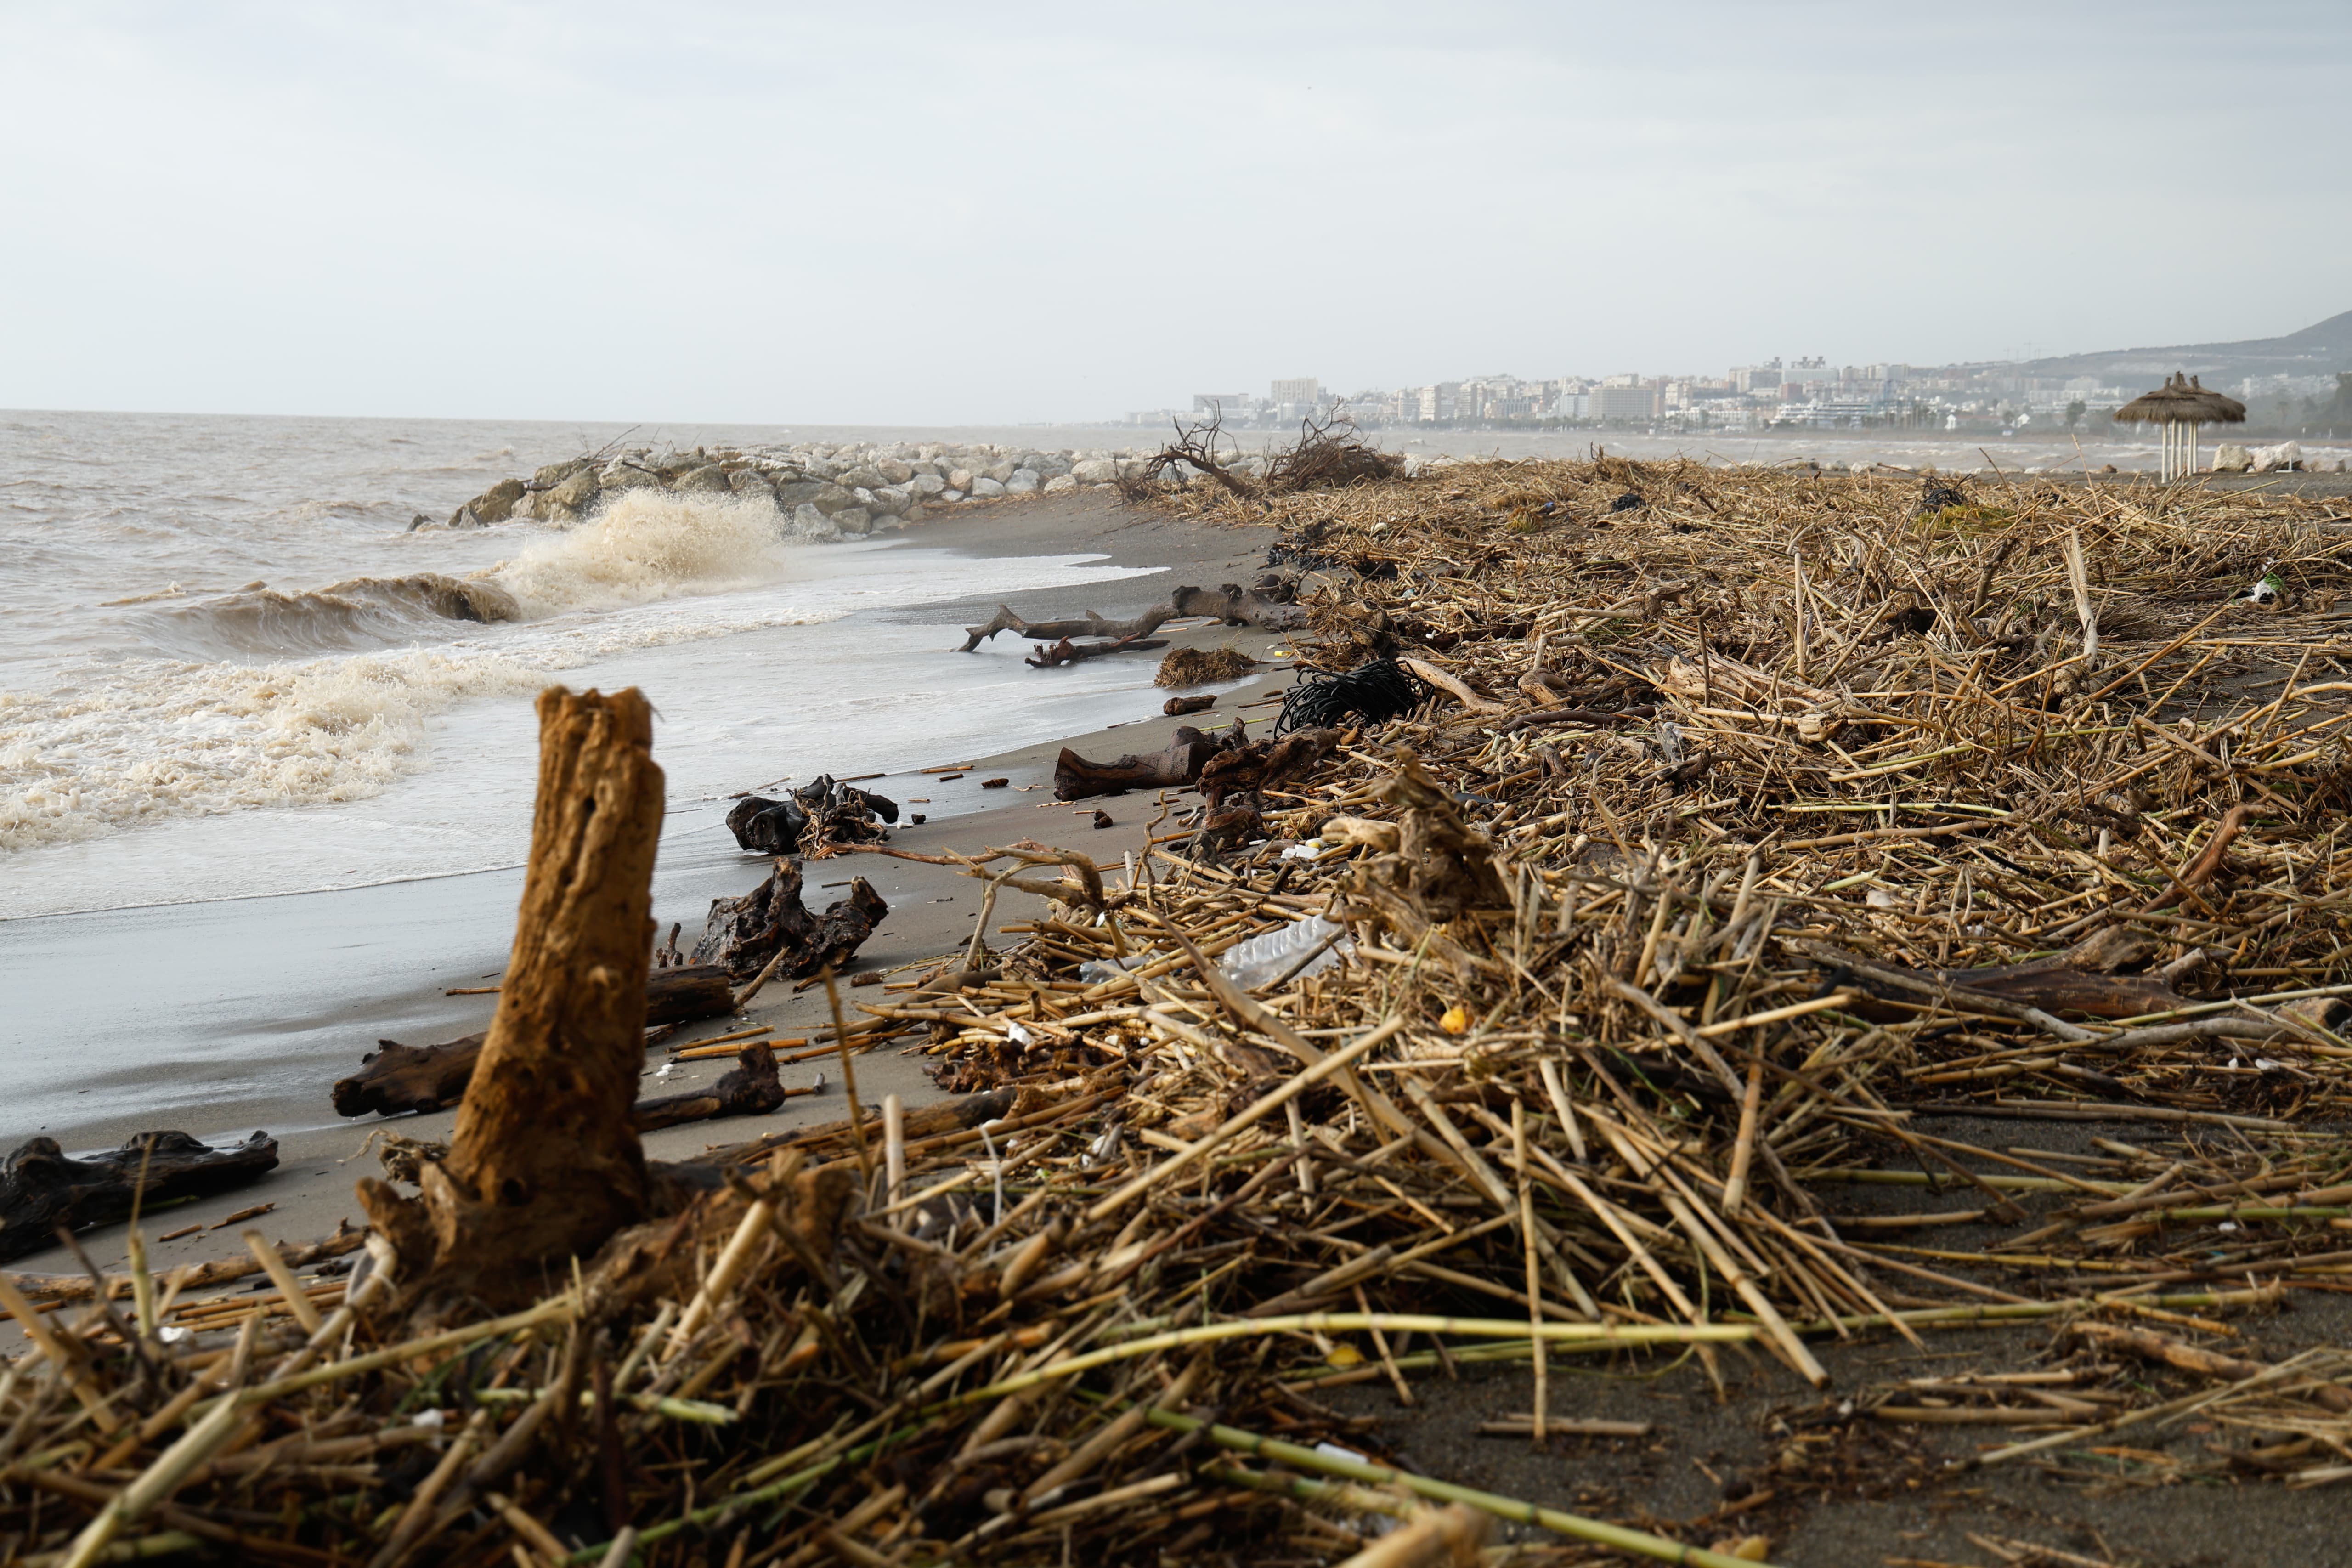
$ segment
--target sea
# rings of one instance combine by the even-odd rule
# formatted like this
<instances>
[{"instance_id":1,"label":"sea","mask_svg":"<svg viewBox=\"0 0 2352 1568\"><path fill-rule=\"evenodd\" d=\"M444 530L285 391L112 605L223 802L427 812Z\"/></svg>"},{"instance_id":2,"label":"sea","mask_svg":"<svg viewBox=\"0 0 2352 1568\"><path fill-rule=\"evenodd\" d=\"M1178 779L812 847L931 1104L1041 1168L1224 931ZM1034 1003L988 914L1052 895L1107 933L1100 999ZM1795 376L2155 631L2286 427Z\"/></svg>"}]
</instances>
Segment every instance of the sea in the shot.
<instances>
[{"instance_id":1,"label":"sea","mask_svg":"<svg viewBox=\"0 0 2352 1568\"><path fill-rule=\"evenodd\" d=\"M548 685L644 689L658 712L655 754L667 775L675 834L714 832L732 791L948 763L1129 718L1152 671L1141 661L1094 661L1038 680L1010 637L963 656L951 619L924 607L1054 586L1081 591L1133 574L1097 555L995 556L925 545L919 528L855 542L790 545L770 505L638 489L581 526L513 522L475 531L429 528L493 481L625 437L629 428L452 421L0 413L0 919L313 891L468 872L518 863L525 846L536 755L532 697ZM679 447L813 438L777 426L665 429ZM475 582L503 590L521 611L511 622L472 620L461 588Z\"/></svg>"}]
</instances>

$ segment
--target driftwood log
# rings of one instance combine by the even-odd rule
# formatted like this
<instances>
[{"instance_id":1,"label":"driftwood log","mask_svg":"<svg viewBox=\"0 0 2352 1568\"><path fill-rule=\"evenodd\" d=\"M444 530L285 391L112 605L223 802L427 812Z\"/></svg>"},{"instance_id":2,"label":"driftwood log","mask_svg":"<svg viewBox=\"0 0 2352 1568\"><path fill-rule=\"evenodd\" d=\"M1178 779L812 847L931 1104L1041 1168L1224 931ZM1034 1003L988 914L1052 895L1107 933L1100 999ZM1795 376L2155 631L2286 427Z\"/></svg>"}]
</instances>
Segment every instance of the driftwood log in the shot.
<instances>
[{"instance_id":1,"label":"driftwood log","mask_svg":"<svg viewBox=\"0 0 2352 1568\"><path fill-rule=\"evenodd\" d=\"M740 1052L735 1068L708 1087L638 1102L632 1113L637 1131L643 1132L690 1121L730 1116L768 1114L782 1105L786 1098L771 1046L761 1041Z\"/></svg>"},{"instance_id":2,"label":"driftwood log","mask_svg":"<svg viewBox=\"0 0 2352 1568\"><path fill-rule=\"evenodd\" d=\"M857 950L888 914L888 905L863 878L853 879L848 896L829 905L821 916L809 910L803 901L803 874L800 862L779 857L769 878L751 893L737 899L714 900L692 954L694 962L748 981L776 961L773 973L794 978L812 976L828 966L845 973Z\"/></svg>"},{"instance_id":3,"label":"driftwood log","mask_svg":"<svg viewBox=\"0 0 2352 1568\"><path fill-rule=\"evenodd\" d=\"M1134 647L1134 639L1148 637L1168 620L1195 616L1211 616L1231 625L1249 625L1274 631L1296 631L1307 626L1307 612L1299 606L1277 602L1230 583L1216 590L1181 585L1173 590L1169 602L1125 621L1112 621L1088 610L1082 618L1029 622L1004 605L984 625L966 627L967 641L959 651L971 652L1001 632L1013 632L1024 639L1046 644L1082 637Z\"/></svg>"},{"instance_id":4,"label":"driftwood log","mask_svg":"<svg viewBox=\"0 0 2352 1568\"><path fill-rule=\"evenodd\" d=\"M87 1300L94 1298L99 1288L88 1271L59 1274L11 1271L9 1279L27 1300L37 1302ZM169 1277L183 1294L266 1271L263 1264L247 1250L233 1256L179 1267ZM369 1231L363 1226L350 1226L347 1222L334 1236L316 1243L298 1245L274 1244L281 1260L290 1268L299 1271L354 1251L362 1247ZM131 1274L106 1275L110 1300L131 1295L134 1284Z\"/></svg>"},{"instance_id":5,"label":"driftwood log","mask_svg":"<svg viewBox=\"0 0 2352 1568\"><path fill-rule=\"evenodd\" d=\"M1055 799L1067 801L1117 794L1131 788L1180 787L1194 784L1208 762L1223 749L1222 743L1192 726L1179 727L1161 752L1145 757L1129 753L1108 763L1090 762L1066 747L1059 753L1055 772Z\"/></svg>"},{"instance_id":6,"label":"driftwood log","mask_svg":"<svg viewBox=\"0 0 2352 1568\"><path fill-rule=\"evenodd\" d=\"M491 1026L457 1117L446 1160L420 1169L420 1197L411 1200L380 1179L359 1183L360 1199L392 1248L394 1275L408 1303L474 1300L500 1310L537 1299L568 1258L587 1257L617 1230L646 1217L649 1187L641 1147L630 1118L643 1062L644 999L652 942L651 874L665 807L663 773L651 758L651 706L634 688L607 697L551 688L540 697L541 753L530 851L514 944Z\"/></svg>"},{"instance_id":7,"label":"driftwood log","mask_svg":"<svg viewBox=\"0 0 2352 1568\"><path fill-rule=\"evenodd\" d=\"M258 1131L243 1142L225 1150L214 1149L184 1131L136 1132L118 1149L87 1161L67 1158L54 1139L32 1138L10 1154L5 1177L0 1177L0 1260L14 1259L55 1244L58 1226L72 1230L130 1218L135 1200L144 1213L176 1200L209 1195L253 1182L278 1165L277 1141Z\"/></svg>"},{"instance_id":8,"label":"driftwood log","mask_svg":"<svg viewBox=\"0 0 2352 1568\"><path fill-rule=\"evenodd\" d=\"M362 1072L335 1082L330 1094L336 1113L350 1118L373 1113L385 1116L436 1110L462 1100L488 1036L477 1034L440 1045L411 1047L388 1039L379 1039L379 1050L363 1057Z\"/></svg>"},{"instance_id":9,"label":"driftwood log","mask_svg":"<svg viewBox=\"0 0 2352 1568\"><path fill-rule=\"evenodd\" d=\"M378 1039L379 1050L362 1057L362 1071L334 1082L330 1095L336 1113L347 1117L431 1112L457 1104L465 1095L488 1037L477 1034L438 1045L410 1047L390 1039ZM646 990L646 1022L648 1026L687 1023L726 1015L734 1005L730 972L721 964L688 964L649 972Z\"/></svg>"},{"instance_id":10,"label":"driftwood log","mask_svg":"<svg viewBox=\"0 0 2352 1568\"><path fill-rule=\"evenodd\" d=\"M1051 646L1042 643L1035 646L1033 656L1024 659L1024 664L1038 668L1061 667L1122 651L1142 651L1167 647L1166 639L1124 638L1110 642L1076 644L1066 637Z\"/></svg>"},{"instance_id":11,"label":"driftwood log","mask_svg":"<svg viewBox=\"0 0 2352 1568\"><path fill-rule=\"evenodd\" d=\"M887 798L836 781L825 773L780 800L747 795L730 811L726 821L740 847L749 852L771 854L813 853L829 841L838 843L874 842L888 838L881 825L898 822L898 805Z\"/></svg>"}]
</instances>

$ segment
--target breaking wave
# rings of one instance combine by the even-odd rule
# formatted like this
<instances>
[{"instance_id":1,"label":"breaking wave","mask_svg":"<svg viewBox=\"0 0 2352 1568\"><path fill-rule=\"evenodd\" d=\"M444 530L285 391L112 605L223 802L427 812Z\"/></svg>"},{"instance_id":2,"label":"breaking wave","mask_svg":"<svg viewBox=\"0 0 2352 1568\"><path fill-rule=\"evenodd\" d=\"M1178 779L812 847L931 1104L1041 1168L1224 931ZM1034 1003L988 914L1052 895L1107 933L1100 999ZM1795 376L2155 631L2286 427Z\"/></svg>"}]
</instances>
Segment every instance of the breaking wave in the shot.
<instances>
[{"instance_id":1,"label":"breaking wave","mask_svg":"<svg viewBox=\"0 0 2352 1568\"><path fill-rule=\"evenodd\" d=\"M618 608L685 595L720 593L776 582L790 574L788 522L772 500L667 492L642 488L625 489L592 521L567 531L532 541L519 556L483 575L513 595L524 618L534 619L565 612Z\"/></svg>"},{"instance_id":2,"label":"breaking wave","mask_svg":"<svg viewBox=\"0 0 2352 1568\"><path fill-rule=\"evenodd\" d=\"M360 577L309 591L284 592L260 584L153 612L152 636L159 644L179 652L225 651L246 654L348 648L410 641L437 623L494 623L521 619L521 610L512 595L488 580L425 573L398 577Z\"/></svg>"}]
</instances>

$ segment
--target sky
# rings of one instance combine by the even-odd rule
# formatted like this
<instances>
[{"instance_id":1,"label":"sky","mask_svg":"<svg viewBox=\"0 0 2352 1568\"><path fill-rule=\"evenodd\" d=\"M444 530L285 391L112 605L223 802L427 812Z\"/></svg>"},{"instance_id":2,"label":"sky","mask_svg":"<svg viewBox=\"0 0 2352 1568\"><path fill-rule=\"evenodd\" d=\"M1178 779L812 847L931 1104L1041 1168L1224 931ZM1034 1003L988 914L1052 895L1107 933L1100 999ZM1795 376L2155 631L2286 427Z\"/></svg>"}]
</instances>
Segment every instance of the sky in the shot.
<instances>
[{"instance_id":1,"label":"sky","mask_svg":"<svg viewBox=\"0 0 2352 1568\"><path fill-rule=\"evenodd\" d=\"M1310 374L1346 391L1486 374L1713 374L1776 354L1925 363L2274 335L2352 308L2352 171L2340 130L2352 6L2332 4L149 4L0 0L0 407L521 418L941 424L1093 419Z\"/></svg>"}]
</instances>

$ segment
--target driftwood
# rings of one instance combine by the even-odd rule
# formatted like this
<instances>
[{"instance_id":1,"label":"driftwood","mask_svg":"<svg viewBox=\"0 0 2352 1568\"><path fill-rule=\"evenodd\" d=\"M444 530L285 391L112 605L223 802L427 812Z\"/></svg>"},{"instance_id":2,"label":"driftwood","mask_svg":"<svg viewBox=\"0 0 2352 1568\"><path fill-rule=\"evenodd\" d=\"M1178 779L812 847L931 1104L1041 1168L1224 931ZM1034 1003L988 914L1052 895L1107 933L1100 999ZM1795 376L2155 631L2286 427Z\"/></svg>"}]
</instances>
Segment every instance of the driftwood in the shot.
<instances>
[{"instance_id":1,"label":"driftwood","mask_svg":"<svg viewBox=\"0 0 2352 1568\"><path fill-rule=\"evenodd\" d=\"M88 1271L58 1274L10 1271L9 1279L27 1300L37 1302L87 1300L95 1298L98 1287ZM180 1266L167 1276L183 1294L266 1271L264 1265L248 1251L203 1263ZM288 1268L301 1270L359 1249L369 1234L364 1226L346 1226L321 1242L295 1246L278 1245L277 1251ZM105 1276L110 1300L132 1293L133 1279L128 1274Z\"/></svg>"},{"instance_id":2,"label":"driftwood","mask_svg":"<svg viewBox=\"0 0 2352 1568\"><path fill-rule=\"evenodd\" d=\"M336 1112L346 1117L432 1112L458 1103L463 1098L487 1039L487 1034L476 1034L439 1045L410 1047L390 1039L379 1039L379 1050L362 1057L362 1071L334 1082L330 1095ZM722 964L688 964L649 972L646 991L646 1023L649 1026L693 1022L726 1015L735 1007L731 973Z\"/></svg>"},{"instance_id":3,"label":"driftwood","mask_svg":"<svg viewBox=\"0 0 2352 1568\"><path fill-rule=\"evenodd\" d=\"M1169 716L1181 716L1209 710L1214 707L1217 699L1213 695L1191 697L1171 697L1163 705L1162 713Z\"/></svg>"},{"instance_id":4,"label":"driftwood","mask_svg":"<svg viewBox=\"0 0 2352 1568\"><path fill-rule=\"evenodd\" d=\"M336 1113L350 1118L373 1113L385 1116L436 1110L461 1100L473 1074L487 1036L477 1034L440 1045L411 1047L388 1039L379 1039L379 1050L362 1057L362 1072L336 1081L330 1094Z\"/></svg>"},{"instance_id":5,"label":"driftwood","mask_svg":"<svg viewBox=\"0 0 2352 1568\"><path fill-rule=\"evenodd\" d=\"M1128 621L1111 621L1090 610L1082 618L1029 622L1004 605L984 625L966 627L967 640L960 651L971 652L1000 632L1012 632L1024 639L1047 645L1078 637L1132 647L1171 619L1207 616L1231 625L1250 625L1272 631L1296 631L1307 626L1307 611L1295 605L1280 603L1231 583L1213 591L1194 586L1176 586L1166 605L1156 606Z\"/></svg>"},{"instance_id":6,"label":"driftwood","mask_svg":"<svg viewBox=\"0 0 2352 1568\"><path fill-rule=\"evenodd\" d=\"M129 1218L136 1200L144 1213L174 1200L204 1196L256 1181L278 1164L276 1141L260 1131L227 1150L215 1150L184 1131L137 1132L116 1150L89 1160L68 1159L54 1139L32 1138L10 1155L5 1177L0 1177L0 1260L12 1259L54 1245L58 1226L72 1230Z\"/></svg>"},{"instance_id":7,"label":"driftwood","mask_svg":"<svg viewBox=\"0 0 2352 1568\"><path fill-rule=\"evenodd\" d=\"M768 1114L784 1103L786 1094L779 1078L772 1048L765 1042L757 1042L738 1055L737 1067L706 1088L638 1102L632 1113L636 1131L643 1132L690 1121L730 1116Z\"/></svg>"},{"instance_id":8,"label":"driftwood","mask_svg":"<svg viewBox=\"0 0 2352 1568\"><path fill-rule=\"evenodd\" d=\"M1233 626L1247 625L1272 631L1293 631L1305 628L1309 622L1306 610L1299 605L1271 600L1234 584L1225 584L1216 592L1187 585L1173 589L1170 604L1174 616L1208 616Z\"/></svg>"},{"instance_id":9,"label":"driftwood","mask_svg":"<svg viewBox=\"0 0 2352 1568\"><path fill-rule=\"evenodd\" d=\"M1180 787L1195 783L1207 762L1223 747L1192 726L1179 727L1162 752L1151 756L1124 755L1108 763L1091 763L1066 747L1059 753L1055 773L1055 799L1068 801L1119 793L1131 788Z\"/></svg>"},{"instance_id":10,"label":"driftwood","mask_svg":"<svg viewBox=\"0 0 2352 1568\"><path fill-rule=\"evenodd\" d=\"M803 902L803 869L798 861L780 857L768 879L751 893L737 899L714 900L692 954L693 962L748 981L777 960L775 972L792 978L806 978L829 966L845 973L857 950L889 912L887 904L863 878L854 879L847 897L828 906L822 915L811 912Z\"/></svg>"},{"instance_id":11,"label":"driftwood","mask_svg":"<svg viewBox=\"0 0 2352 1568\"><path fill-rule=\"evenodd\" d=\"M651 759L651 707L638 691L576 694L553 687L539 698L541 749L530 852L514 943L493 1022L457 1120L447 1159L419 1170L421 1195L413 1201L377 1178L360 1183L360 1199L393 1251L394 1274L408 1301L471 1300L501 1309L534 1299L566 1259L588 1255L617 1230L646 1217L649 1190L642 1151L629 1117L642 1068L645 989L653 939L651 874L665 805L663 773Z\"/></svg>"},{"instance_id":12,"label":"driftwood","mask_svg":"<svg viewBox=\"0 0 2352 1568\"><path fill-rule=\"evenodd\" d=\"M1089 609L1082 618L1028 622L1005 606L1001 605L995 616L982 626L967 627L967 641L960 651L969 652L1001 632L1012 631L1024 639L1047 642L1074 637L1089 637L1118 641L1146 637L1180 613L1171 606L1157 606L1129 621L1110 621Z\"/></svg>"},{"instance_id":13,"label":"driftwood","mask_svg":"<svg viewBox=\"0 0 2352 1568\"><path fill-rule=\"evenodd\" d=\"M1056 668L1121 651L1140 651L1167 647L1166 639L1128 638L1101 643L1076 644L1066 637L1054 645L1037 644L1034 648L1034 657L1024 658L1024 664L1036 668Z\"/></svg>"},{"instance_id":14,"label":"driftwood","mask_svg":"<svg viewBox=\"0 0 2352 1568\"><path fill-rule=\"evenodd\" d=\"M730 811L726 821L740 847L750 852L770 854L819 853L827 844L876 842L888 838L880 823L896 824L900 814L897 804L888 798L838 782L826 773L780 800L747 795Z\"/></svg>"}]
</instances>

